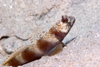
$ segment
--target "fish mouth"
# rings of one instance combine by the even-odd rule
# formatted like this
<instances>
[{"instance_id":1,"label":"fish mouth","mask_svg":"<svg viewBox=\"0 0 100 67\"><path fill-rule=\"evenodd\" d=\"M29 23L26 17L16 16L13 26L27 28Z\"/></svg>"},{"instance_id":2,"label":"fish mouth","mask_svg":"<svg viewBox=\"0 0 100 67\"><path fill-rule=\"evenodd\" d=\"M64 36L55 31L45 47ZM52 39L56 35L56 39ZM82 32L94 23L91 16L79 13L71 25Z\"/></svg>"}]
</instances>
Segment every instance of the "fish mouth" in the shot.
<instances>
[{"instance_id":1,"label":"fish mouth","mask_svg":"<svg viewBox=\"0 0 100 67\"><path fill-rule=\"evenodd\" d=\"M63 15L62 18L61 22L62 21L63 23L67 23L68 24L72 27L75 22L75 17L71 16Z\"/></svg>"}]
</instances>

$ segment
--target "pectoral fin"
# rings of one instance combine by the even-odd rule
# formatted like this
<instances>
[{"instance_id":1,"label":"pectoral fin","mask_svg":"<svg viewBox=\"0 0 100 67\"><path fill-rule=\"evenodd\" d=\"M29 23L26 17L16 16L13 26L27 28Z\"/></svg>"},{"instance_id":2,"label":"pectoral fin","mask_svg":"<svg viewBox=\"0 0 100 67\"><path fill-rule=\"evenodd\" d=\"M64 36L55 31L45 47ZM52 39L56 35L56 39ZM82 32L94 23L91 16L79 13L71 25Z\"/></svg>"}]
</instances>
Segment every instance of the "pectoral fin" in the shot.
<instances>
[{"instance_id":1,"label":"pectoral fin","mask_svg":"<svg viewBox=\"0 0 100 67\"><path fill-rule=\"evenodd\" d=\"M50 51L47 55L51 56L59 53L64 49L62 49L64 44L65 43L60 42L62 43L59 44Z\"/></svg>"}]
</instances>

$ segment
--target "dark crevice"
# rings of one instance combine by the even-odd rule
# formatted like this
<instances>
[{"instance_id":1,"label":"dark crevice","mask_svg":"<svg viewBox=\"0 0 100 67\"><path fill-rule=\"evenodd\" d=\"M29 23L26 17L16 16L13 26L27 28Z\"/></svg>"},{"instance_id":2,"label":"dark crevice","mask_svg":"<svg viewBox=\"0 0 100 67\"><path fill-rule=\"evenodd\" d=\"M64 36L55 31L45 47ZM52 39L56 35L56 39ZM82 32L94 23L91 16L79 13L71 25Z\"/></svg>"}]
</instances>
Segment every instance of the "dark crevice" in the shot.
<instances>
[{"instance_id":1,"label":"dark crevice","mask_svg":"<svg viewBox=\"0 0 100 67\"><path fill-rule=\"evenodd\" d=\"M39 17L40 20L42 18L50 12L51 12L51 10L56 6L54 5L49 9L47 9L48 11L44 13L42 13Z\"/></svg>"},{"instance_id":2,"label":"dark crevice","mask_svg":"<svg viewBox=\"0 0 100 67\"><path fill-rule=\"evenodd\" d=\"M8 54L12 54L14 52L10 51L6 51L8 50L3 48L4 51Z\"/></svg>"},{"instance_id":3,"label":"dark crevice","mask_svg":"<svg viewBox=\"0 0 100 67\"><path fill-rule=\"evenodd\" d=\"M83 3L85 3L83 2L87 0L82 0L78 2L73 2L72 0L71 7L74 5L77 5Z\"/></svg>"},{"instance_id":4,"label":"dark crevice","mask_svg":"<svg viewBox=\"0 0 100 67\"><path fill-rule=\"evenodd\" d=\"M2 47L2 51L1 54L3 51L3 54L11 54L13 52L11 51L7 51L7 49L2 46L0 44L0 47Z\"/></svg>"},{"instance_id":5,"label":"dark crevice","mask_svg":"<svg viewBox=\"0 0 100 67\"><path fill-rule=\"evenodd\" d=\"M30 38L24 39L19 37L15 35L16 38L19 39L23 41L26 41Z\"/></svg>"},{"instance_id":6,"label":"dark crevice","mask_svg":"<svg viewBox=\"0 0 100 67\"><path fill-rule=\"evenodd\" d=\"M0 40L9 38L9 36L2 36L0 39Z\"/></svg>"}]
</instances>

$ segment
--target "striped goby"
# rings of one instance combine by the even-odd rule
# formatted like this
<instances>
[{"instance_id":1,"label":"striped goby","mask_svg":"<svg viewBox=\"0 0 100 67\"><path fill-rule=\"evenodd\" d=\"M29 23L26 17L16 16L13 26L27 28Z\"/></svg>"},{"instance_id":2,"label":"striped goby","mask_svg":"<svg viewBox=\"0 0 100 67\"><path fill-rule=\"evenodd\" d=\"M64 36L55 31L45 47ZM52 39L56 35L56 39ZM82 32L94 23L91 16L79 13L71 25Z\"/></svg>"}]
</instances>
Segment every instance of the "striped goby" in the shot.
<instances>
[{"instance_id":1,"label":"striped goby","mask_svg":"<svg viewBox=\"0 0 100 67\"><path fill-rule=\"evenodd\" d=\"M10 55L3 64L3 66L19 66L35 60L40 58L45 55L53 55L58 53L63 50L62 49L62 48L64 45L62 42L62 41L64 38L68 33L72 27L75 22L75 18L71 16L67 16L66 15L62 16L62 19L55 24L44 36L37 40L35 44L31 45L28 45L20 48Z\"/></svg>"}]
</instances>

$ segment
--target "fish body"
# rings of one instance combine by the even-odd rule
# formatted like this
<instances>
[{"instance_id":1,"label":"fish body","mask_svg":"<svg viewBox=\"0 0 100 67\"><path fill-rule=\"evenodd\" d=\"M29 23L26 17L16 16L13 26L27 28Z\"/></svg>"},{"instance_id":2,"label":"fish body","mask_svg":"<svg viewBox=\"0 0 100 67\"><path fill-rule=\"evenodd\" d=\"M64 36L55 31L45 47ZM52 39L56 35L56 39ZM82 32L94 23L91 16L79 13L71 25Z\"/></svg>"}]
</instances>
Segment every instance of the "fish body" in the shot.
<instances>
[{"instance_id":1,"label":"fish body","mask_svg":"<svg viewBox=\"0 0 100 67\"><path fill-rule=\"evenodd\" d=\"M67 15L61 17L63 18L53 26L44 36L37 40L35 44L31 45L29 45L22 47L14 52L14 53L11 54L9 58L8 56L8 60L7 58L6 60L3 64L3 66L19 66L35 60L40 58L45 55L50 55L50 56L60 52L61 50L62 52L62 48L64 45L62 42L62 41L64 38L68 33L75 22L75 18L71 16L65 16Z\"/></svg>"}]
</instances>

